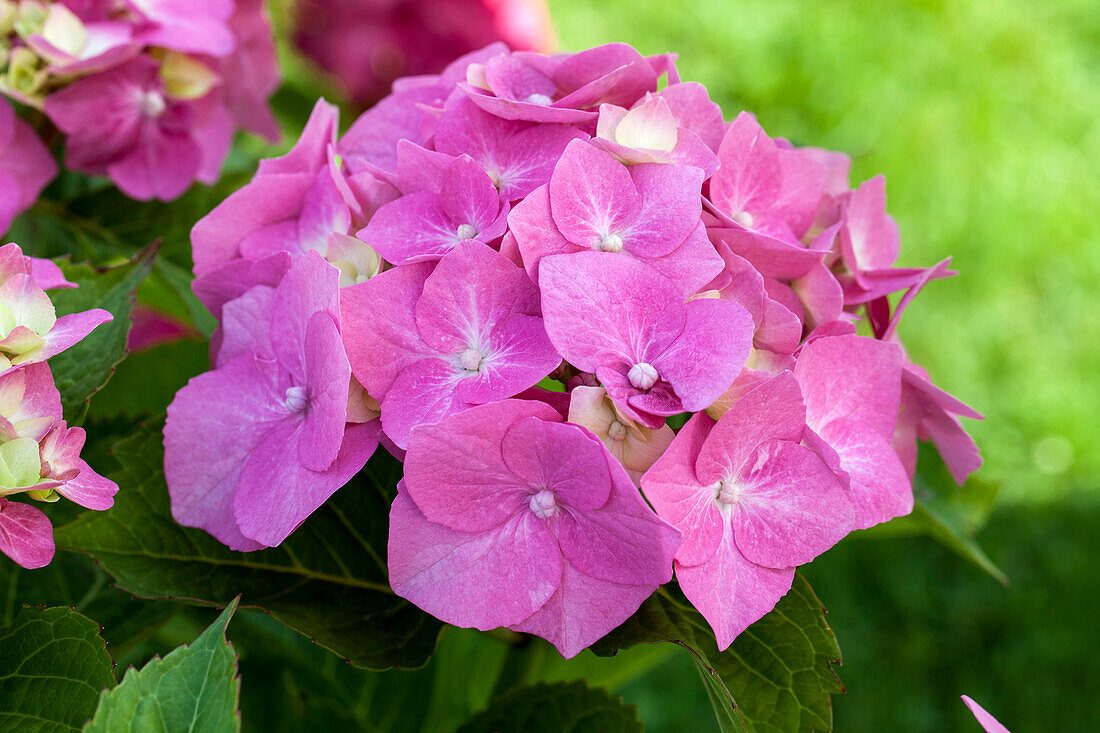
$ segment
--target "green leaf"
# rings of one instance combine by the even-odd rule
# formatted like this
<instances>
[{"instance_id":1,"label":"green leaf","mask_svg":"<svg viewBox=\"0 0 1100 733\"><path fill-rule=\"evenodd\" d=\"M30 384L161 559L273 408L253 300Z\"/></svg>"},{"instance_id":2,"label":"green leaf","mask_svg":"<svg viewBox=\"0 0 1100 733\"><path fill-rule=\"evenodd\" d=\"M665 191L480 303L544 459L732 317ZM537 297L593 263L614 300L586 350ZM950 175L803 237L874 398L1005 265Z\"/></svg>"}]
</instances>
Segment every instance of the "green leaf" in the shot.
<instances>
[{"instance_id":1,"label":"green leaf","mask_svg":"<svg viewBox=\"0 0 1100 733\"><path fill-rule=\"evenodd\" d=\"M930 536L979 568L1004 585L1008 585L1009 578L988 556L975 538L975 534L987 518L998 490L997 486L972 477L961 488L955 483L938 452L931 444L923 443L920 448L914 482L915 507L912 513L866 531L870 535L885 536L924 534Z\"/></svg>"},{"instance_id":2,"label":"green leaf","mask_svg":"<svg viewBox=\"0 0 1100 733\"><path fill-rule=\"evenodd\" d=\"M61 607L49 608L25 606L8 627L0 631L0 730L28 733L49 733L79 730L92 714L101 690L114 685L113 664L96 622L68 608Z\"/></svg>"},{"instance_id":3,"label":"green leaf","mask_svg":"<svg viewBox=\"0 0 1100 733\"><path fill-rule=\"evenodd\" d=\"M831 694L844 691L832 668L841 658L834 634L824 620L824 609L803 576L796 574L792 587L771 612L744 631L725 652L719 652L712 631L703 617L683 597L666 587L651 596L630 619L592 647L595 653L607 656L640 643L671 642L687 647L694 655L716 715L721 730L766 733L807 729L832 730Z\"/></svg>"},{"instance_id":4,"label":"green leaf","mask_svg":"<svg viewBox=\"0 0 1100 733\"><path fill-rule=\"evenodd\" d=\"M54 533L59 546L91 554L122 588L142 598L175 597L221 606L240 593L242 606L257 606L358 666L374 669L421 667L432 653L440 623L390 591L385 563L389 508L401 470L400 464L380 449L364 470L314 514L281 547L250 553L233 552L205 532L179 526L171 516L163 469L163 451L160 425L142 430L116 446L115 455L122 467L112 477L121 487L111 512L89 512Z\"/></svg>"},{"instance_id":5,"label":"green leaf","mask_svg":"<svg viewBox=\"0 0 1100 733\"><path fill-rule=\"evenodd\" d=\"M240 718L237 711L240 683L236 670L236 656L231 645L225 640L225 630L239 602L235 598L213 624L192 643L175 649L162 659L154 658L140 670L131 668L117 687L103 692L93 718L84 728L84 733L111 733L122 730L139 731L168 731L183 733L235 733L240 730Z\"/></svg>"},{"instance_id":6,"label":"green leaf","mask_svg":"<svg viewBox=\"0 0 1100 733\"><path fill-rule=\"evenodd\" d=\"M117 364L125 357L127 340L131 324L131 315L137 289L151 272L156 255L156 246L151 246L141 251L130 263L100 271L86 264L76 265L65 262L60 263L66 277L80 286L74 289L56 291L50 294L59 316L101 307L113 314L113 320L98 327L79 343L51 359L49 363L65 407L65 417L72 424L80 424L87 409L90 397L109 380Z\"/></svg>"},{"instance_id":7,"label":"green leaf","mask_svg":"<svg viewBox=\"0 0 1100 733\"><path fill-rule=\"evenodd\" d=\"M569 683L541 684L515 689L497 698L487 710L472 718L458 729L459 733L502 733L513 731L528 733L582 733L590 731L594 733L640 733L644 728L637 718L637 707L624 703L620 697L611 695L603 689L591 689L581 681Z\"/></svg>"}]
</instances>

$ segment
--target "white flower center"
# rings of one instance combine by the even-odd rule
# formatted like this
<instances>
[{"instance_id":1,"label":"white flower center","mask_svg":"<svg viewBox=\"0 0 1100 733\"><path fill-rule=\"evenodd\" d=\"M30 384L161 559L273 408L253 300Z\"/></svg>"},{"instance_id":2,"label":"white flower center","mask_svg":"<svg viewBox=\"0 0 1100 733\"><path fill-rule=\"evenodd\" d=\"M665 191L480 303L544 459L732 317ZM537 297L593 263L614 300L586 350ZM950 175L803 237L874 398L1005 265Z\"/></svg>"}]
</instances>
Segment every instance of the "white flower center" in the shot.
<instances>
[{"instance_id":1,"label":"white flower center","mask_svg":"<svg viewBox=\"0 0 1100 733\"><path fill-rule=\"evenodd\" d=\"M291 413L298 413L304 411L308 405L308 399L305 387L299 386L292 386L286 389L284 404L285 408Z\"/></svg>"},{"instance_id":2,"label":"white flower center","mask_svg":"<svg viewBox=\"0 0 1100 733\"><path fill-rule=\"evenodd\" d=\"M622 239L619 235L611 233L604 236L597 244L596 249L600 251L613 252L618 252L622 251L624 244Z\"/></svg>"},{"instance_id":3,"label":"white flower center","mask_svg":"<svg viewBox=\"0 0 1100 733\"><path fill-rule=\"evenodd\" d=\"M484 354L480 351L472 348L468 348L459 355L459 363L462 368L468 371L478 371L484 358Z\"/></svg>"},{"instance_id":4,"label":"white flower center","mask_svg":"<svg viewBox=\"0 0 1100 733\"><path fill-rule=\"evenodd\" d=\"M477 228L475 226L468 224L460 224L457 230L457 237L460 241L472 239L479 233Z\"/></svg>"},{"instance_id":5,"label":"white flower center","mask_svg":"<svg viewBox=\"0 0 1100 733\"><path fill-rule=\"evenodd\" d=\"M749 213L744 210L733 215L731 218L738 223L747 228L752 228L754 224L754 217Z\"/></svg>"},{"instance_id":6,"label":"white flower center","mask_svg":"<svg viewBox=\"0 0 1100 733\"><path fill-rule=\"evenodd\" d=\"M155 118L160 116L165 110L167 105L163 95L159 91L151 90L140 93L138 99L138 107L142 115L148 118Z\"/></svg>"},{"instance_id":7,"label":"white flower center","mask_svg":"<svg viewBox=\"0 0 1100 733\"><path fill-rule=\"evenodd\" d=\"M640 390L648 390L658 381L659 377L657 370L651 365L644 362L633 364L627 375L628 379L633 386Z\"/></svg>"},{"instance_id":8,"label":"white flower center","mask_svg":"<svg viewBox=\"0 0 1100 733\"><path fill-rule=\"evenodd\" d=\"M552 102L551 97L545 94L539 93L533 93L526 98L526 102L542 106L549 106Z\"/></svg>"},{"instance_id":9,"label":"white flower center","mask_svg":"<svg viewBox=\"0 0 1100 733\"><path fill-rule=\"evenodd\" d=\"M619 441L624 440L627 434L627 427L617 420L611 423L608 429L608 436L614 440Z\"/></svg>"},{"instance_id":10,"label":"white flower center","mask_svg":"<svg viewBox=\"0 0 1100 733\"><path fill-rule=\"evenodd\" d=\"M727 505L735 505L739 502L741 495L741 487L731 479L725 479L716 483L712 488L715 492L715 498L721 503Z\"/></svg>"},{"instance_id":11,"label":"white flower center","mask_svg":"<svg viewBox=\"0 0 1100 733\"><path fill-rule=\"evenodd\" d=\"M531 496L529 506L531 511L537 516L542 519L549 519L557 513L558 509L555 494L551 490L543 489Z\"/></svg>"}]
</instances>

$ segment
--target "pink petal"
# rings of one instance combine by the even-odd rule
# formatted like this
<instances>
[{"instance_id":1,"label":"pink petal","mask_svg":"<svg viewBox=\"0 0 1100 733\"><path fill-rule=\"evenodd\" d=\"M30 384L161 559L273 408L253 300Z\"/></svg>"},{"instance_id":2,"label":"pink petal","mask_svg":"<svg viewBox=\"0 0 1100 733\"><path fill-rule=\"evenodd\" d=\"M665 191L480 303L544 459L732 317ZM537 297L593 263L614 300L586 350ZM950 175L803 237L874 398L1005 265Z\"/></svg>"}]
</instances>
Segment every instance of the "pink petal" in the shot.
<instances>
[{"instance_id":1,"label":"pink petal","mask_svg":"<svg viewBox=\"0 0 1100 733\"><path fill-rule=\"evenodd\" d=\"M722 166L711 180L711 195L713 200L727 214L731 216L746 212L756 215L769 209L780 194L782 177L779 155L774 143L750 113L742 112L728 128L718 151Z\"/></svg>"},{"instance_id":2,"label":"pink petal","mask_svg":"<svg viewBox=\"0 0 1100 733\"><path fill-rule=\"evenodd\" d=\"M419 425L438 422L448 416L469 406L458 397L458 387L461 380L468 378L461 368L440 358L428 357L416 361L401 371L381 400L381 417L383 428L396 445L403 448L407 447L411 430Z\"/></svg>"},{"instance_id":3,"label":"pink petal","mask_svg":"<svg viewBox=\"0 0 1100 733\"><path fill-rule=\"evenodd\" d=\"M704 563L688 567L677 562L675 572L679 584L685 595L700 612L712 627L719 651L724 651L746 628L769 612L790 588L794 575L794 569L769 569L746 560L735 544L732 530L728 522L724 522L722 536L717 551Z\"/></svg>"},{"instance_id":4,"label":"pink petal","mask_svg":"<svg viewBox=\"0 0 1100 733\"><path fill-rule=\"evenodd\" d=\"M44 360L66 349L82 340L99 325L113 320L113 316L109 312L102 309L93 309L59 317L54 326L46 337L46 344L37 356Z\"/></svg>"},{"instance_id":5,"label":"pink petal","mask_svg":"<svg viewBox=\"0 0 1100 733\"><path fill-rule=\"evenodd\" d=\"M79 461L79 474L74 478L67 481L57 488L57 492L66 498L84 507L95 510L105 510L111 508L114 503L114 497L119 488L117 484L99 475L85 461Z\"/></svg>"},{"instance_id":6,"label":"pink petal","mask_svg":"<svg viewBox=\"0 0 1100 733\"><path fill-rule=\"evenodd\" d=\"M654 585L626 585L603 580L586 575L571 564L567 558L561 558L562 567L559 587L545 604L527 618L509 627L513 630L538 635L550 641L566 659L570 659L628 619L655 590Z\"/></svg>"},{"instance_id":7,"label":"pink petal","mask_svg":"<svg viewBox=\"0 0 1100 733\"><path fill-rule=\"evenodd\" d=\"M14 502L0 497L0 550L24 568L33 569L44 567L50 563L54 554L54 544L51 524L47 516L37 508L25 503Z\"/></svg>"},{"instance_id":8,"label":"pink petal","mask_svg":"<svg viewBox=\"0 0 1100 733\"><path fill-rule=\"evenodd\" d=\"M430 522L464 532L483 532L500 525L521 508L526 511L527 490L522 480L513 473L502 453L502 440L509 427L524 419L533 417L550 422L560 421L560 417L551 407L539 402L507 400L467 409L438 423L422 425L411 433L405 463L405 482L410 497Z\"/></svg>"},{"instance_id":9,"label":"pink petal","mask_svg":"<svg viewBox=\"0 0 1100 733\"><path fill-rule=\"evenodd\" d=\"M627 168L606 153L579 139L569 143L555 167L549 186L551 209L555 225L566 239L582 247L595 248L599 243L603 234L619 232L628 228L642 213L643 201Z\"/></svg>"},{"instance_id":10,"label":"pink petal","mask_svg":"<svg viewBox=\"0 0 1100 733\"><path fill-rule=\"evenodd\" d=\"M850 481L850 495L855 511L855 529L863 529L899 516L907 515L913 510L914 499L912 484L899 458L887 440L864 424L841 419L830 424L824 437L837 452L840 459L840 468L848 474Z\"/></svg>"},{"instance_id":11,"label":"pink petal","mask_svg":"<svg viewBox=\"0 0 1100 733\"><path fill-rule=\"evenodd\" d=\"M560 582L562 561L553 536L543 521L527 510L504 517L499 524L478 532L463 532L429 521L404 491L399 493L391 508L388 559L390 583L396 593L449 624L486 630L519 622L543 605L557 589Z\"/></svg>"},{"instance_id":12,"label":"pink petal","mask_svg":"<svg viewBox=\"0 0 1100 733\"><path fill-rule=\"evenodd\" d=\"M1008 729L968 696L962 694L961 698L979 723L987 733L1011 733Z\"/></svg>"},{"instance_id":13,"label":"pink petal","mask_svg":"<svg viewBox=\"0 0 1100 733\"><path fill-rule=\"evenodd\" d=\"M295 443L305 435L293 421L284 421L269 431L263 441L253 450L244 467L233 504L233 515L244 535L267 546L277 546L332 495L363 467L378 445L379 422L348 425L339 453L329 469L320 472L311 470L299 463Z\"/></svg>"},{"instance_id":14,"label":"pink petal","mask_svg":"<svg viewBox=\"0 0 1100 733\"><path fill-rule=\"evenodd\" d=\"M504 435L499 448L505 464L512 473L534 491L548 489L554 492L560 504L570 508L562 517L563 525L573 512L588 512L604 507L611 495L613 479L602 444L583 428L577 425L529 417L516 421ZM563 539L563 547L569 544Z\"/></svg>"},{"instance_id":15,"label":"pink petal","mask_svg":"<svg viewBox=\"0 0 1100 733\"><path fill-rule=\"evenodd\" d=\"M301 441L298 448L298 459L303 467L316 471L325 471L333 464L341 450L341 444L344 439L348 394L351 372L336 324L327 312L315 312L309 321L304 342L306 387L308 403L302 426Z\"/></svg>"},{"instance_id":16,"label":"pink petal","mask_svg":"<svg viewBox=\"0 0 1100 733\"><path fill-rule=\"evenodd\" d=\"M660 517L674 526L682 533L683 541L675 556L678 565L698 565L708 560L717 549L722 535L722 520L715 498L714 491L699 481L693 468L704 441L714 422L704 414L696 413L682 428L665 453L642 478L641 483L643 492Z\"/></svg>"}]
</instances>

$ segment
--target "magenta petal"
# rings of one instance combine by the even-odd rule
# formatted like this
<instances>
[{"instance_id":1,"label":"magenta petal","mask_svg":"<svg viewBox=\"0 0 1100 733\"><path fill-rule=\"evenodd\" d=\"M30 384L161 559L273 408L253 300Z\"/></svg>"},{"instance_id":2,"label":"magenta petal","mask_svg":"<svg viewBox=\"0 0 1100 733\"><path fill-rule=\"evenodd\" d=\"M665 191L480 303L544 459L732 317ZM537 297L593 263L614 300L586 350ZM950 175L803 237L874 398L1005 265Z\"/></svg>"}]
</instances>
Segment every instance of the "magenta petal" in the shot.
<instances>
[{"instance_id":1,"label":"magenta petal","mask_svg":"<svg viewBox=\"0 0 1100 733\"><path fill-rule=\"evenodd\" d=\"M636 585L659 585L671 579L673 558L681 541L679 532L661 519L645 504L626 471L604 449L603 456L611 471L614 485L607 503L597 511L585 512L570 511L562 514L558 530L559 543L564 557L580 571L591 577L612 582Z\"/></svg>"},{"instance_id":2,"label":"magenta petal","mask_svg":"<svg viewBox=\"0 0 1100 733\"><path fill-rule=\"evenodd\" d=\"M431 522L464 532L483 532L501 524L522 507L526 511L528 491L521 478L516 476L506 463L501 450L502 438L509 427L523 419L532 417L551 422L561 421L561 417L550 407L540 402L508 400L470 408L439 423L423 425L414 430L409 441L405 464L405 481L410 497Z\"/></svg>"},{"instance_id":3,"label":"magenta petal","mask_svg":"<svg viewBox=\"0 0 1100 733\"><path fill-rule=\"evenodd\" d=\"M335 142L339 124L339 109L334 105L318 98L311 112L309 119L298 140L290 151L280 157L262 160L259 164L257 176L267 176L275 174L318 173L325 165L328 147Z\"/></svg>"},{"instance_id":4,"label":"magenta petal","mask_svg":"<svg viewBox=\"0 0 1100 733\"><path fill-rule=\"evenodd\" d=\"M576 140L569 143L557 164L549 185L551 209L555 225L568 240L582 247L591 248L599 243L602 235L626 230L638 217L642 210L643 201L626 167L604 152L583 141Z\"/></svg>"},{"instance_id":5,"label":"magenta petal","mask_svg":"<svg viewBox=\"0 0 1100 733\"><path fill-rule=\"evenodd\" d=\"M708 560L714 553L721 539L723 521L719 513L714 490L704 485L697 479L694 468L700 450L713 422L705 413L696 413L679 432L664 454L643 476L641 482L643 492L660 517L675 526L684 537L675 557L678 565L698 565Z\"/></svg>"},{"instance_id":6,"label":"magenta petal","mask_svg":"<svg viewBox=\"0 0 1100 733\"><path fill-rule=\"evenodd\" d=\"M686 313L681 294L675 285L643 262L611 252L579 252L545 258L540 266L543 314L550 339L563 357L578 368L590 372L615 360L629 365L658 356L672 343L684 328Z\"/></svg>"},{"instance_id":7,"label":"magenta petal","mask_svg":"<svg viewBox=\"0 0 1100 733\"><path fill-rule=\"evenodd\" d=\"M304 343L306 388L308 403L304 416L297 458L303 467L316 471L323 471L329 468L336 459L341 449L345 428L348 394L351 372L336 324L328 313L318 311L310 318Z\"/></svg>"},{"instance_id":8,"label":"magenta petal","mask_svg":"<svg viewBox=\"0 0 1100 733\"><path fill-rule=\"evenodd\" d=\"M723 260L709 240L704 225L700 222L682 244L667 255L645 260L651 266L678 286L685 297L695 294L722 271Z\"/></svg>"},{"instance_id":9,"label":"magenta petal","mask_svg":"<svg viewBox=\"0 0 1100 733\"><path fill-rule=\"evenodd\" d=\"M234 520L234 498L246 461L266 435L260 428L286 418L285 411L252 357L246 354L213 371L198 375L179 391L169 407L165 429L165 474L169 490L173 518L182 525L204 529L233 550L258 550L261 544L243 535Z\"/></svg>"},{"instance_id":10,"label":"magenta petal","mask_svg":"<svg viewBox=\"0 0 1100 733\"><path fill-rule=\"evenodd\" d=\"M485 359L477 374L462 380L458 386L458 394L461 400L469 403L478 404L511 397L535 385L554 370L562 362L543 328L543 320L538 317L518 313L506 316L496 323L489 336L490 354L500 354L499 358L492 357Z\"/></svg>"},{"instance_id":11,"label":"magenta petal","mask_svg":"<svg viewBox=\"0 0 1100 733\"><path fill-rule=\"evenodd\" d=\"M67 481L57 488L57 492L66 498L84 507L95 510L105 510L111 508L114 503L114 497L119 488L117 484L99 475L85 462L81 460L78 462L79 472L77 476Z\"/></svg>"},{"instance_id":12,"label":"magenta petal","mask_svg":"<svg viewBox=\"0 0 1100 733\"><path fill-rule=\"evenodd\" d=\"M470 156L461 156L450 165L440 190L440 201L444 211L451 221L460 226L464 224L472 226L481 241L489 241L501 235L503 231L490 235L487 231L496 220L500 212L500 199L496 188L486 172Z\"/></svg>"},{"instance_id":13,"label":"magenta petal","mask_svg":"<svg viewBox=\"0 0 1100 733\"><path fill-rule=\"evenodd\" d=\"M575 511L590 512L605 506L611 494L613 480L605 455L606 451L598 440L582 427L568 423L549 422L532 416L515 422L504 435L499 449L507 468L533 491L545 488L554 492L561 504ZM563 515L562 523L568 519Z\"/></svg>"},{"instance_id":14,"label":"magenta petal","mask_svg":"<svg viewBox=\"0 0 1100 733\"><path fill-rule=\"evenodd\" d=\"M902 353L896 345L861 336L840 336L815 339L801 350L794 372L803 390L807 408L807 423L820 433L834 420L844 418L861 423L888 440L893 434L897 419L900 398Z\"/></svg>"},{"instance_id":15,"label":"magenta petal","mask_svg":"<svg viewBox=\"0 0 1100 733\"><path fill-rule=\"evenodd\" d=\"M550 641L567 660L573 657L628 619L655 590L655 585L634 585L620 584L591 577L578 570L565 558L561 558L562 568L559 587L544 605L526 619L509 627L513 630L537 635Z\"/></svg>"},{"instance_id":16,"label":"magenta petal","mask_svg":"<svg viewBox=\"0 0 1100 733\"><path fill-rule=\"evenodd\" d=\"M731 301L700 299L686 303L686 320L683 330L670 347L653 362L658 371L674 388L686 411L693 412L705 409L721 396L738 375L752 348L753 321L748 312L738 304Z\"/></svg>"},{"instance_id":17,"label":"magenta petal","mask_svg":"<svg viewBox=\"0 0 1100 733\"><path fill-rule=\"evenodd\" d=\"M855 511L855 529L862 529L911 513L914 503L912 484L898 456L886 439L864 424L847 420L838 420L829 425L825 438L839 455L841 469L849 475L850 495Z\"/></svg>"},{"instance_id":18,"label":"magenta petal","mask_svg":"<svg viewBox=\"0 0 1100 733\"><path fill-rule=\"evenodd\" d=\"M544 185L534 190L509 213L508 220L509 227L521 254L524 266L531 278L537 282L539 263L544 256L578 251L578 247L567 240L555 226L550 212L550 194L548 186Z\"/></svg>"},{"instance_id":19,"label":"magenta petal","mask_svg":"<svg viewBox=\"0 0 1100 733\"><path fill-rule=\"evenodd\" d=\"M380 400L384 398L400 372L432 351L421 337L416 325L415 308L426 279L432 271L432 265L426 263L395 267L364 282L339 291L343 341L354 375L374 398Z\"/></svg>"},{"instance_id":20,"label":"magenta petal","mask_svg":"<svg viewBox=\"0 0 1100 733\"><path fill-rule=\"evenodd\" d=\"M486 630L519 622L546 603L560 583L562 561L553 536L543 522L527 511L515 513L487 530L475 532L459 531L428 521L405 492L400 491L391 508L388 556L389 582L396 593L449 624Z\"/></svg>"},{"instance_id":21,"label":"magenta petal","mask_svg":"<svg viewBox=\"0 0 1100 733\"><path fill-rule=\"evenodd\" d=\"M742 212L749 212L755 215L770 208L779 195L782 178L778 151L775 145L750 113L742 112L728 128L718 151L721 167L711 180L711 194L714 201L727 215L734 216Z\"/></svg>"},{"instance_id":22,"label":"magenta petal","mask_svg":"<svg viewBox=\"0 0 1100 733\"><path fill-rule=\"evenodd\" d=\"M790 588L794 575L794 568L770 569L752 563L743 556L734 542L732 528L724 521L722 537L718 549L709 560L699 565L689 567L676 563L675 575L685 595L706 619L713 629L719 650L725 650L741 632L768 613Z\"/></svg>"},{"instance_id":23,"label":"magenta petal","mask_svg":"<svg viewBox=\"0 0 1100 733\"><path fill-rule=\"evenodd\" d=\"M698 226L701 213L700 190L704 174L700 169L690 166L649 163L631 166L628 172L643 202L637 217L621 234L632 254L648 257L659 257L672 251ZM620 232L612 227L611 232Z\"/></svg>"},{"instance_id":24,"label":"magenta petal","mask_svg":"<svg viewBox=\"0 0 1100 733\"><path fill-rule=\"evenodd\" d=\"M695 472L702 484L709 485L730 476L737 475L754 456L758 446L773 439L800 443L805 427L805 410L797 382L789 372L783 372L745 394L715 425L702 447L695 465Z\"/></svg>"},{"instance_id":25,"label":"magenta petal","mask_svg":"<svg viewBox=\"0 0 1100 733\"><path fill-rule=\"evenodd\" d=\"M300 421L284 420L269 429L263 440L251 453L242 470L238 488L233 503L232 514L244 535L266 546L277 546L336 491L347 483L365 464L378 445L378 421L348 426L338 456L329 469L320 472L310 470L298 462L298 441L304 439Z\"/></svg>"},{"instance_id":26,"label":"magenta petal","mask_svg":"<svg viewBox=\"0 0 1100 733\"><path fill-rule=\"evenodd\" d=\"M465 376L461 368L442 359L429 357L416 361L401 371L381 401L381 420L386 434L401 448L407 447L411 430L418 425L438 422L451 414L469 406L458 398L458 384Z\"/></svg>"},{"instance_id":27,"label":"magenta petal","mask_svg":"<svg viewBox=\"0 0 1100 733\"><path fill-rule=\"evenodd\" d=\"M51 523L47 516L40 510L29 504L11 501L0 497L0 550L24 568L33 569L44 567L50 563L55 552Z\"/></svg>"},{"instance_id":28,"label":"magenta petal","mask_svg":"<svg viewBox=\"0 0 1100 733\"><path fill-rule=\"evenodd\" d=\"M422 294L415 307L416 321L424 340L434 348L457 353L471 345L471 340L478 340L498 329L502 320L514 314L539 315L539 290L519 268L484 243L464 242L457 245L452 252L443 257L424 285Z\"/></svg>"},{"instance_id":29,"label":"magenta petal","mask_svg":"<svg viewBox=\"0 0 1100 733\"><path fill-rule=\"evenodd\" d=\"M971 712L982 727L988 733L1011 733L1008 729L971 698L963 694L961 698Z\"/></svg>"},{"instance_id":30,"label":"magenta petal","mask_svg":"<svg viewBox=\"0 0 1100 733\"><path fill-rule=\"evenodd\" d=\"M59 317L54 326L45 337L46 343L39 355L39 359L46 359L61 352L80 341L99 325L113 320L113 316L108 311L101 309L93 309Z\"/></svg>"},{"instance_id":31,"label":"magenta petal","mask_svg":"<svg viewBox=\"0 0 1100 733\"><path fill-rule=\"evenodd\" d=\"M758 564L778 569L795 566L808 562L838 542L852 529L853 507L847 491L817 453L800 445L785 441L772 441L756 449L755 465L734 478L740 492L740 499L734 506L731 519L738 547L747 558Z\"/></svg>"},{"instance_id":32,"label":"magenta petal","mask_svg":"<svg viewBox=\"0 0 1100 733\"><path fill-rule=\"evenodd\" d=\"M399 198L380 207L366 227L356 235L377 250L385 260L398 264L438 259L451 250L459 242L458 231L459 224L453 221L445 212L438 195L427 191L419 191Z\"/></svg>"}]
</instances>

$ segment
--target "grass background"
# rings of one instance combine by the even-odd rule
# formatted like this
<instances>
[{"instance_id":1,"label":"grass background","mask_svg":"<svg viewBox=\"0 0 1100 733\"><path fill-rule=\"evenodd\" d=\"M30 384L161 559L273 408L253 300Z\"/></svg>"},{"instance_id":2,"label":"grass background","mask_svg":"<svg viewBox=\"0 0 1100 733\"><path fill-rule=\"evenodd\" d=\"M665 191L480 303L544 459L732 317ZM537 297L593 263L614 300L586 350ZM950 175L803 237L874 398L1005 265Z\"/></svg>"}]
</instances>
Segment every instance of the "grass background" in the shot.
<instances>
[{"instance_id":1,"label":"grass background","mask_svg":"<svg viewBox=\"0 0 1100 733\"><path fill-rule=\"evenodd\" d=\"M926 366L937 383L984 412L988 420L968 425L986 455L979 477L1002 487L996 508L980 540L1013 581L1007 590L927 539L847 540L807 569L846 655L840 675L849 691L834 702L837 731L910 731L979 730L957 699L962 692L974 696L1013 730L1096 730L1100 720L1094 701L1100 693L1097 523L1100 519L1100 379L1100 310L1095 301L1100 275L1100 239L1094 221L1100 207L1100 13L1092 0L1033 3L1011 0L872 2L856 0L695 0L689 3L549 0L562 49L578 49L610 41L627 41L646 53L677 51L683 78L704 82L730 119L741 109L752 110L771 134L852 154L854 182L883 172L888 179L889 209L902 227L902 265L927 265L951 254L960 276L931 285L907 312L900 331L915 361ZM653 730L708 730L705 701L691 696L691 670L674 659L622 690L642 706Z\"/></svg>"}]
</instances>

